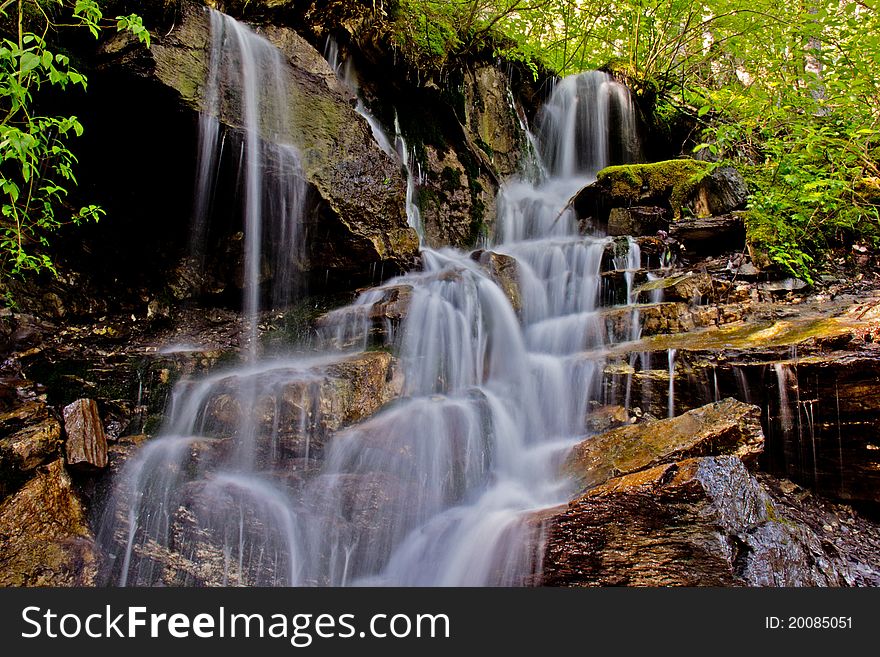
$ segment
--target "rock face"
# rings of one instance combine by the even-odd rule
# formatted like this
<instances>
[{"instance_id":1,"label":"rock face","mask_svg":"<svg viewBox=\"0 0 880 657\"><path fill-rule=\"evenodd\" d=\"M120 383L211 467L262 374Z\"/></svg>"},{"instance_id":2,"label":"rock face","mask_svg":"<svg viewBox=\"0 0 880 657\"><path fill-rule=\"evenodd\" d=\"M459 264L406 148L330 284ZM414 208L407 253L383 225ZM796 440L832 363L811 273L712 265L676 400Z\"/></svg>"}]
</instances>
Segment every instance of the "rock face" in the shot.
<instances>
[{"instance_id":1,"label":"rock face","mask_svg":"<svg viewBox=\"0 0 880 657\"><path fill-rule=\"evenodd\" d=\"M59 459L44 468L19 491L0 505L0 586L94 586L97 560L93 538L88 528L85 509L65 470L63 461Z\"/></svg>"},{"instance_id":2,"label":"rock face","mask_svg":"<svg viewBox=\"0 0 880 657\"><path fill-rule=\"evenodd\" d=\"M525 136L517 118L507 76L495 65L483 65L466 72L464 84L465 101L464 105L465 119L464 124L472 142L484 154L499 178L510 176L518 171L521 155L525 140Z\"/></svg>"},{"instance_id":3,"label":"rock face","mask_svg":"<svg viewBox=\"0 0 880 657\"><path fill-rule=\"evenodd\" d=\"M418 247L418 235L407 225L403 210L405 183L401 176L399 164L376 145L366 121L355 112L353 96L338 80L330 67L317 51L290 29L270 25L262 34L282 51L290 65L285 71L290 92L289 134L271 136L296 146L300 150L304 173L311 189L319 200L317 211L309 214L307 226L309 250L305 267L309 270L332 270L342 273L364 273L374 263L385 263L391 268L406 268L414 262ZM126 70L176 92L180 104L198 112L203 106L210 45L210 21L203 8L184 2L172 32L155 38L149 50L133 46L130 40L121 37L109 43L105 50L105 70ZM240 129L239 118L234 111L218 118L232 130Z\"/></svg>"},{"instance_id":4,"label":"rock face","mask_svg":"<svg viewBox=\"0 0 880 657\"><path fill-rule=\"evenodd\" d=\"M871 583L877 568L869 563L852 563L848 554L808 527L788 519L753 475L733 455L689 459L616 478L594 488L545 520L548 530L544 564L543 584L560 586L834 586Z\"/></svg>"},{"instance_id":5,"label":"rock face","mask_svg":"<svg viewBox=\"0 0 880 657\"><path fill-rule=\"evenodd\" d=\"M587 439L574 448L564 467L585 488L600 484L613 477L630 474L659 464L691 457L718 454L733 454L754 465L765 443L760 421L760 409L732 398L693 410L676 417L659 421L620 427Z\"/></svg>"},{"instance_id":6,"label":"rock face","mask_svg":"<svg viewBox=\"0 0 880 657\"><path fill-rule=\"evenodd\" d=\"M50 413L47 404L39 398L32 397L21 401L16 399L12 401L12 407L0 413L0 501L15 490L38 467L58 457L61 444L61 425ZM15 381L5 381L0 386L4 393L15 395L18 387ZM27 387L30 382L20 382Z\"/></svg>"},{"instance_id":7,"label":"rock face","mask_svg":"<svg viewBox=\"0 0 880 657\"><path fill-rule=\"evenodd\" d=\"M745 207L749 194L747 185L741 174L734 167L721 167L714 170L702 179L699 184L686 201L686 203L696 217L705 217L723 215Z\"/></svg>"},{"instance_id":8,"label":"rock face","mask_svg":"<svg viewBox=\"0 0 880 657\"><path fill-rule=\"evenodd\" d=\"M93 468L101 469L107 466L107 443L105 433L96 402L91 399L80 399L65 407L63 412L65 430L67 437L65 444L67 462L69 466L88 469Z\"/></svg>"}]
</instances>

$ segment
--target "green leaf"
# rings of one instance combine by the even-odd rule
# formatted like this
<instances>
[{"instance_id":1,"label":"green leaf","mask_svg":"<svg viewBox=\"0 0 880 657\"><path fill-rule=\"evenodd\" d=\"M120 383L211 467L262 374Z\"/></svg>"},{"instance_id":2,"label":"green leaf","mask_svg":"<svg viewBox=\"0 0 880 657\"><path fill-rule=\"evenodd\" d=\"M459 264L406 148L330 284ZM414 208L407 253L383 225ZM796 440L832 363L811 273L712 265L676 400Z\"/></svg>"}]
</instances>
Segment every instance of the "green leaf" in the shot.
<instances>
[{"instance_id":1,"label":"green leaf","mask_svg":"<svg viewBox=\"0 0 880 657\"><path fill-rule=\"evenodd\" d=\"M41 59L34 53L27 51L22 54L20 60L20 72L27 72L33 70L41 64Z\"/></svg>"}]
</instances>

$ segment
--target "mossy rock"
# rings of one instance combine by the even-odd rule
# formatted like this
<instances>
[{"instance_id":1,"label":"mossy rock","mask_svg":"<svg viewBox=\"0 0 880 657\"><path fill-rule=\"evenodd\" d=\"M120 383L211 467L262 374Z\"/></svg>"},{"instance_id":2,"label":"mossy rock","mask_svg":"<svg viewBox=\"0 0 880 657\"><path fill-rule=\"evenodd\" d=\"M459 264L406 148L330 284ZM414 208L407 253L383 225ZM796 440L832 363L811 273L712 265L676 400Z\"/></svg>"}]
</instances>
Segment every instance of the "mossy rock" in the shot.
<instances>
[{"instance_id":1,"label":"mossy rock","mask_svg":"<svg viewBox=\"0 0 880 657\"><path fill-rule=\"evenodd\" d=\"M629 205L639 204L645 198L653 199L666 198L673 213L673 219L680 219L684 203L708 173L708 163L690 159L677 159L645 164L634 164L611 166L600 171L597 177L597 185L607 191L615 199L624 201Z\"/></svg>"}]
</instances>

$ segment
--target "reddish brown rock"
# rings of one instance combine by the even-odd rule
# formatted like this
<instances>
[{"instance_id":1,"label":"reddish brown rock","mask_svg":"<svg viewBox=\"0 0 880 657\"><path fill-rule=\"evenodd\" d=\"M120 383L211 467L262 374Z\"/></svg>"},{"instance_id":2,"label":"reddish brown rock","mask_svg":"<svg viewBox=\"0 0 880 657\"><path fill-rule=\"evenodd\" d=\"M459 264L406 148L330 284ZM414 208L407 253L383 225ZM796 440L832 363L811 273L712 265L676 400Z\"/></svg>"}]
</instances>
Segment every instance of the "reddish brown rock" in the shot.
<instances>
[{"instance_id":1,"label":"reddish brown rock","mask_svg":"<svg viewBox=\"0 0 880 657\"><path fill-rule=\"evenodd\" d=\"M58 459L41 470L14 495L0 504L0 586L85 586L94 584L97 560L93 538L87 524L86 511L73 486L62 459Z\"/></svg>"},{"instance_id":2,"label":"reddish brown rock","mask_svg":"<svg viewBox=\"0 0 880 657\"><path fill-rule=\"evenodd\" d=\"M67 436L65 444L67 462L71 467L103 469L107 464L107 442L102 422L98 410L96 402L90 399L79 399L64 408L63 412L65 429Z\"/></svg>"},{"instance_id":3,"label":"reddish brown rock","mask_svg":"<svg viewBox=\"0 0 880 657\"><path fill-rule=\"evenodd\" d=\"M760 408L730 398L688 412L674 418L620 427L587 439L575 447L564 466L565 470L573 475L581 486L588 487L599 485L613 477L630 474L660 464L691 457L718 454L733 454L752 464L763 449L764 437L760 422Z\"/></svg>"},{"instance_id":4,"label":"reddish brown rock","mask_svg":"<svg viewBox=\"0 0 880 657\"><path fill-rule=\"evenodd\" d=\"M47 405L38 399L32 399L0 414L0 499L14 492L31 474L34 469L58 457L61 445L61 424L50 415Z\"/></svg>"},{"instance_id":5,"label":"reddish brown rock","mask_svg":"<svg viewBox=\"0 0 880 657\"><path fill-rule=\"evenodd\" d=\"M799 516L788 516L790 508L779 506L736 456L721 456L690 459L615 478L591 490L562 509L550 510L535 520L544 526L546 538L542 584L560 586L839 586L866 584L876 581L876 550L850 552L831 544L825 534L797 521Z\"/></svg>"}]
</instances>

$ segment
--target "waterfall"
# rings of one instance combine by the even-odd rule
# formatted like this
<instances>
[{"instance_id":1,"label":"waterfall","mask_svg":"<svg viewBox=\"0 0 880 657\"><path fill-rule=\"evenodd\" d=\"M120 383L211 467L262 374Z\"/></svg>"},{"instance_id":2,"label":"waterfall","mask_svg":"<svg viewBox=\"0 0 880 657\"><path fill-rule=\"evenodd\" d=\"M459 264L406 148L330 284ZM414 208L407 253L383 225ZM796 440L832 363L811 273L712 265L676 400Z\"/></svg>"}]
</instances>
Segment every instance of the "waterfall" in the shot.
<instances>
[{"instance_id":1,"label":"waterfall","mask_svg":"<svg viewBox=\"0 0 880 657\"><path fill-rule=\"evenodd\" d=\"M360 86L357 73L351 60L342 60L340 54L338 43L332 37L328 37L326 43L324 57L333 69L337 77L356 97L355 111L367 121L377 145L386 153L392 156L396 154L395 148L378 119L369 110L361 97Z\"/></svg>"},{"instance_id":2,"label":"waterfall","mask_svg":"<svg viewBox=\"0 0 880 657\"><path fill-rule=\"evenodd\" d=\"M641 158L635 112L629 90L607 73L592 71L565 78L558 82L551 97L542 109L538 124L539 141L545 163L550 174L562 178L585 177L594 178L597 172L609 165L637 161Z\"/></svg>"},{"instance_id":3,"label":"waterfall","mask_svg":"<svg viewBox=\"0 0 880 657\"><path fill-rule=\"evenodd\" d=\"M395 112L394 124L395 132L395 137L394 141L397 154L400 159L406 173L406 214L409 226L416 230L421 243L424 241L424 226L421 215L421 211L417 201L418 187L425 182L421 164L417 159L415 150L409 147L402 133L397 113Z\"/></svg>"},{"instance_id":4,"label":"waterfall","mask_svg":"<svg viewBox=\"0 0 880 657\"><path fill-rule=\"evenodd\" d=\"M341 321L315 355L284 358L262 356L255 348L262 258L279 234L274 210L294 197L271 203L276 186L262 176L266 156L281 151L293 158L295 149L266 145L276 103L268 91L284 92L271 46L248 29L212 11L213 39L209 87L229 75L217 90L240 95L243 130L241 153L248 291L243 302L253 345L246 363L177 384L161 433L130 458L119 475L99 531L107 581L124 585L525 585L540 574L543 556L540 511L567 501L573 490L559 468L572 446L585 438L590 403L601 399L606 346L614 337L600 313L602 271L609 266L610 237L583 237L565 208L573 190L618 152L632 153L629 111L619 86L600 73L563 80L552 95L538 140L547 176L536 180L524 175L505 183L498 203L500 235L493 251L515 260L521 291L521 308L516 311L500 286L469 254L452 249L422 250L423 270L407 273L366 292L352 305L327 317ZM386 342L398 359L403 378L401 398L361 422L340 429L330 426L324 394L334 386L330 370L353 355L336 347L364 349L370 342L369 310L394 288L410 290L407 312ZM640 266L638 245L630 240L618 266L632 273ZM201 159L197 195L210 195L211 166ZM200 150L208 159L222 141L206 128ZM575 151L587 141L598 154L582 161ZM627 304L632 301L632 279L627 277Z\"/></svg>"},{"instance_id":5,"label":"waterfall","mask_svg":"<svg viewBox=\"0 0 880 657\"><path fill-rule=\"evenodd\" d=\"M266 265L270 271L272 305L284 306L297 290L297 268L302 258L302 206L305 195L305 184L297 149L283 140L289 132L287 116L290 96L285 78L283 58L278 50L243 25L216 11L212 11L208 76L204 93L204 108L200 115L193 225L191 242L194 253L202 257L222 157L227 155L233 159L237 171L245 238L243 281L244 313L248 323L247 337L252 351L256 351L257 323ZM222 116L238 116L237 132L229 136L221 129L220 122Z\"/></svg>"},{"instance_id":6,"label":"waterfall","mask_svg":"<svg viewBox=\"0 0 880 657\"><path fill-rule=\"evenodd\" d=\"M424 183L422 168L416 157L415 150L409 147L402 133L396 111L394 117L394 137L392 142L379 121L367 108L361 96L357 73L351 60L341 60L338 43L331 37L327 37L324 56L339 78L356 97L356 111L368 122L376 142L383 151L398 158L406 174L406 214L409 226L416 230L421 243L424 239L424 228L417 200L418 186Z\"/></svg>"}]
</instances>

